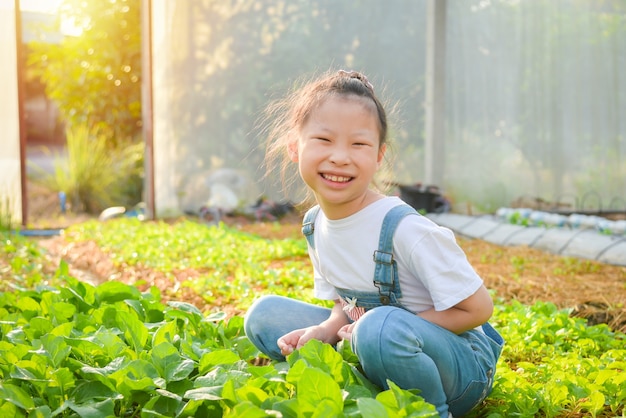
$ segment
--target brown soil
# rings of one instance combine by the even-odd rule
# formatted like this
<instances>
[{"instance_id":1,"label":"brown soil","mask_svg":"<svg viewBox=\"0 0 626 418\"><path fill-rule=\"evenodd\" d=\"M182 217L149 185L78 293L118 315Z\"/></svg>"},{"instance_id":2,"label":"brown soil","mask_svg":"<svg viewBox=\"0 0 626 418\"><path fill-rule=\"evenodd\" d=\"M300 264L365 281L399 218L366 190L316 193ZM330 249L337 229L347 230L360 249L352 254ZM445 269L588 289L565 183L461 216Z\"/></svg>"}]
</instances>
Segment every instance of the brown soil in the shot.
<instances>
[{"instance_id":1,"label":"brown soil","mask_svg":"<svg viewBox=\"0 0 626 418\"><path fill-rule=\"evenodd\" d=\"M459 242L474 267L483 278L487 287L494 291L496 297L505 301L516 300L528 305L537 301L552 302L561 308L571 308L574 315L586 318L590 324L607 323L614 329L626 332L626 267L609 265L587 260L568 258L525 247L502 247L484 241L459 238ZM175 297L194 304L201 309L209 309L204 300L181 283L197 276L202 272L188 270L171 272L168 276L144 267L128 266L115 266L107 255L93 242L70 243L62 236L40 240L40 244L46 248L55 266L61 258L69 264L71 274L78 278L96 283L108 280L120 280L127 283L144 283L139 287L158 286L166 299ZM280 227L268 222L252 222L242 217L226 217L225 222L234 227L269 238L301 237L299 215L290 215L282 220ZM30 227L63 227L76 222L81 222L94 217L82 215L62 215L56 211L56 199L39 197L44 204L31 205ZM230 307L213 302L212 309L219 309L231 315L241 313Z\"/></svg>"}]
</instances>

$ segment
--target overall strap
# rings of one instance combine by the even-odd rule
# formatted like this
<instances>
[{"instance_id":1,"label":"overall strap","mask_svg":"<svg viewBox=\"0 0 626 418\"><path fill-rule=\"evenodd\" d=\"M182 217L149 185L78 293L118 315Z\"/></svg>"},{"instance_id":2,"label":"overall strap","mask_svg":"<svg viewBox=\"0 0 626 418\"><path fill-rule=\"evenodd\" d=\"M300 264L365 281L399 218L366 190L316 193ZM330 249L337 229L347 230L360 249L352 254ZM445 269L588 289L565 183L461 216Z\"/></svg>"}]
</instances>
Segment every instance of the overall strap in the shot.
<instances>
[{"instance_id":1,"label":"overall strap","mask_svg":"<svg viewBox=\"0 0 626 418\"><path fill-rule=\"evenodd\" d=\"M374 276L374 284L379 290L381 303L388 304L390 299L389 295L393 293L399 298L401 293L397 271L397 264L393 256L393 237L396 229L401 220L406 216L410 214L417 214L416 210L408 204L401 204L391 209L385 216L381 229L378 249L374 251L373 258L376 264Z\"/></svg>"},{"instance_id":2,"label":"overall strap","mask_svg":"<svg viewBox=\"0 0 626 418\"><path fill-rule=\"evenodd\" d=\"M314 242L314 223L320 208L318 204L307 211L303 219L302 232L307 240L311 248L315 249Z\"/></svg>"}]
</instances>

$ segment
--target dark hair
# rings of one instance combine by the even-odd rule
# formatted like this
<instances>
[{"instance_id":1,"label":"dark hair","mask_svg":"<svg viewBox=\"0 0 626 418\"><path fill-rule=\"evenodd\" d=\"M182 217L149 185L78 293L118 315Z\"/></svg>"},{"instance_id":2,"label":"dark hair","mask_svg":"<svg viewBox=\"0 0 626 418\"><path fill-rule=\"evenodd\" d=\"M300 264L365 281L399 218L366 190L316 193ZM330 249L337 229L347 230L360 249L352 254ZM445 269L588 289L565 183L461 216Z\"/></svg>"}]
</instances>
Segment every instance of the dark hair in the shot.
<instances>
[{"instance_id":1,"label":"dark hair","mask_svg":"<svg viewBox=\"0 0 626 418\"><path fill-rule=\"evenodd\" d=\"M291 162L287 155L287 147L290 141L296 139L302 126L306 123L312 112L331 96L353 96L368 105L373 104L372 109L378 118L380 146L387 143L388 128L387 123L387 116L383 105L375 93L372 85L364 74L359 72L339 70L332 72L327 72L318 77L303 84L295 84L292 90L285 97L270 104L266 110L265 121L265 131L268 135L265 161L266 165L266 175L273 174L279 166L284 189L289 188L289 183L298 176L286 174Z\"/></svg>"}]
</instances>

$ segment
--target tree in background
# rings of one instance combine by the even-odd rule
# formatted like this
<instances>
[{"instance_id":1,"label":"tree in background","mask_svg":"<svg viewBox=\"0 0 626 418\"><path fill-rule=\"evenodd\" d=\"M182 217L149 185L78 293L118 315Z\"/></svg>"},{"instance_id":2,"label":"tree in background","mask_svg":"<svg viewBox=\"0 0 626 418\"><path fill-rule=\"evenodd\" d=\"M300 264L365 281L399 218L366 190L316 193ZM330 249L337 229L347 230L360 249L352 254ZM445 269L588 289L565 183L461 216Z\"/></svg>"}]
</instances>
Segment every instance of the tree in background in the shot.
<instances>
[{"instance_id":1,"label":"tree in background","mask_svg":"<svg viewBox=\"0 0 626 418\"><path fill-rule=\"evenodd\" d=\"M59 11L59 26L63 28L62 22L71 22L77 33L65 36L59 44L32 42L28 45L30 52L28 60L29 70L38 75L45 86L47 96L56 103L66 129L67 151L67 162L63 159L56 159L54 173L44 176L40 182L56 191L67 193L74 211L96 213L110 205L132 206L140 202L143 185L143 142L141 138L141 49L140 0L64 0Z\"/></svg>"},{"instance_id":2,"label":"tree in background","mask_svg":"<svg viewBox=\"0 0 626 418\"><path fill-rule=\"evenodd\" d=\"M114 148L138 141L141 131L141 49L140 0L117 0L113 1L83 0L64 0L59 11L60 22L72 22L79 34L66 36L59 44L30 43L31 52L28 63L39 70L39 74L46 87L46 93L59 107L62 118L68 127L86 125L106 133L110 147Z\"/></svg>"}]
</instances>

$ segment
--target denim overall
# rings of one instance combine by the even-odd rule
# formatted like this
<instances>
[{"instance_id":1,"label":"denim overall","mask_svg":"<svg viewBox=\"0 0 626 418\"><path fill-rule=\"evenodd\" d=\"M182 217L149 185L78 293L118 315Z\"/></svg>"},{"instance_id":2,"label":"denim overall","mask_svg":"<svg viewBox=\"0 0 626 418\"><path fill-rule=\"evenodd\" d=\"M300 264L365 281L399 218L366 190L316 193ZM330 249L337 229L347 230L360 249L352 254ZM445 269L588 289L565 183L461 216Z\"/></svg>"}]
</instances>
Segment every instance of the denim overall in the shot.
<instances>
[{"instance_id":1,"label":"denim overall","mask_svg":"<svg viewBox=\"0 0 626 418\"><path fill-rule=\"evenodd\" d=\"M373 282L379 292L360 291L335 287L338 295L345 300L356 298L356 306L367 310L384 305L388 305L407 309L398 301L402 295L397 270L397 264L393 257L393 236L398 224L406 215L413 214L419 215L410 205L400 205L391 209L384 218L380 235L378 248L373 255L373 259L376 264ZM311 247L314 248L314 221L319 211L319 206L315 206L308 211L304 217L302 231Z\"/></svg>"},{"instance_id":2,"label":"denim overall","mask_svg":"<svg viewBox=\"0 0 626 418\"><path fill-rule=\"evenodd\" d=\"M348 289L336 288L338 295L345 300L351 300L355 305L367 311L377 307L390 306L401 308L410 313L399 301L402 294L400 288L396 262L393 256L393 236L397 226L404 217L411 214L420 215L410 205L402 204L391 209L384 218L381 229L378 248L373 254L373 258L376 264L373 282L378 291L357 291ZM471 383L460 396L456 393L445 402L449 405L437 407L439 412L446 417L449 410L455 414L463 414L470 410L485 398L491 390L493 382L493 373L504 342L501 336L488 322L480 327L482 331L472 330L462 334L464 340L470 344L474 350L484 352L485 356L477 355L482 358L488 358L485 374L486 381L479 383ZM314 222L320 207L316 205L306 213L303 222L302 230L310 246L314 249ZM403 327L399 323L394 326ZM449 338L454 336L448 332ZM380 311L381 316L386 311ZM439 327L431 324L430 326Z\"/></svg>"}]
</instances>

